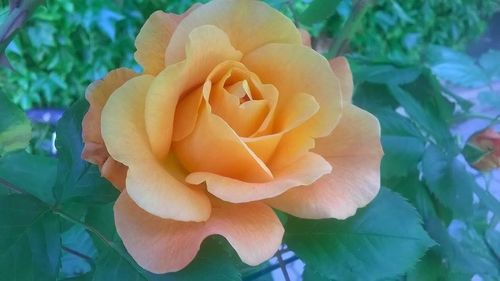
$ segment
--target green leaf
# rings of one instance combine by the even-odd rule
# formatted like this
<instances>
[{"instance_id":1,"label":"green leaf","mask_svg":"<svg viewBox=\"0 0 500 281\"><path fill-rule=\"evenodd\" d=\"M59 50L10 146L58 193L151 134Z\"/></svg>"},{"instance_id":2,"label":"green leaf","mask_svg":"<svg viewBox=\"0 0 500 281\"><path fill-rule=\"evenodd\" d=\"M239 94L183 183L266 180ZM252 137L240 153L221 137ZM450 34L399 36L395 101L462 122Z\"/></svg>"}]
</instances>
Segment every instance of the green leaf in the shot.
<instances>
[{"instance_id":1,"label":"green leaf","mask_svg":"<svg viewBox=\"0 0 500 281\"><path fill-rule=\"evenodd\" d=\"M444 266L443 262L440 256L433 251L431 249L416 265L416 266L407 273L407 281L434 281L445 280L446 270Z\"/></svg>"},{"instance_id":2,"label":"green leaf","mask_svg":"<svg viewBox=\"0 0 500 281\"><path fill-rule=\"evenodd\" d=\"M421 71L419 68L411 67L397 67L392 65L386 64L374 65L358 64L354 62L352 65L352 69L356 84L359 84L363 82L368 82L381 84L394 85L399 85L411 83L417 79L421 73Z\"/></svg>"},{"instance_id":3,"label":"green leaf","mask_svg":"<svg viewBox=\"0 0 500 281\"><path fill-rule=\"evenodd\" d=\"M31 136L31 123L25 115L23 111L13 104L2 94L0 94L0 158L7 153L13 151L23 149L28 146Z\"/></svg>"},{"instance_id":4,"label":"green leaf","mask_svg":"<svg viewBox=\"0 0 500 281\"><path fill-rule=\"evenodd\" d=\"M306 264L311 269L330 279L343 280L375 280L392 277L403 273L416 263L419 258L423 256L427 248L433 245L432 241L420 225L420 218L414 208L398 195L383 187L376 199L366 207L359 210L356 215L343 221L331 219L323 220L306 220L290 217L285 234L285 241L288 245Z\"/></svg>"},{"instance_id":5,"label":"green leaf","mask_svg":"<svg viewBox=\"0 0 500 281\"><path fill-rule=\"evenodd\" d=\"M498 259L500 259L500 222L493 222L486 232L485 236L486 242L493 251L497 258Z\"/></svg>"},{"instance_id":6,"label":"green leaf","mask_svg":"<svg viewBox=\"0 0 500 281\"><path fill-rule=\"evenodd\" d=\"M149 279L152 281L187 281L206 280L229 281L241 281L242 278L234 260L225 248L228 247L227 243L220 243L216 237L210 237L203 242L201 248L194 261L190 263L187 267L177 273L173 273L161 275L152 275L155 277Z\"/></svg>"},{"instance_id":7,"label":"green leaf","mask_svg":"<svg viewBox=\"0 0 500 281\"><path fill-rule=\"evenodd\" d=\"M423 154L425 146L425 141L416 127L406 118L390 110L386 110L375 113L380 122L382 127L382 142L384 150L384 156L382 160L382 178L402 177L405 176L413 169L415 169Z\"/></svg>"},{"instance_id":8,"label":"green leaf","mask_svg":"<svg viewBox=\"0 0 500 281\"><path fill-rule=\"evenodd\" d=\"M0 246L0 271L3 278L8 278L5 280L22 281L51 281L56 280L60 261L61 245L59 233L60 229L58 217L51 213L49 207L33 197L26 195L13 194L15 195L0 196Z\"/></svg>"},{"instance_id":9,"label":"green leaf","mask_svg":"<svg viewBox=\"0 0 500 281\"><path fill-rule=\"evenodd\" d=\"M458 148L455 143L454 140L449 131L448 126L442 119L435 118L432 113L408 92L397 86L389 86L390 92L391 94L405 110L408 115L420 126L427 132L432 135L440 146L447 149L452 153L458 153Z\"/></svg>"},{"instance_id":10,"label":"green leaf","mask_svg":"<svg viewBox=\"0 0 500 281\"><path fill-rule=\"evenodd\" d=\"M93 281L122 280L181 281L213 280L228 281L237 281L241 280L241 275L234 259L229 253L234 252L226 243L222 243L215 237L210 237L204 241L201 248L193 262L189 264L186 268L176 273L165 274L159 275L148 272L138 266L123 246L117 233L113 221L113 213L112 204L108 204L103 206L90 208L85 219L86 224L98 231L108 241L104 243L101 238L91 235L93 238L99 253Z\"/></svg>"},{"instance_id":11,"label":"green leaf","mask_svg":"<svg viewBox=\"0 0 500 281\"><path fill-rule=\"evenodd\" d=\"M467 87L475 87L482 86L488 83L489 79L487 74L481 68L476 65L472 59L465 54L442 46L431 46L428 51L428 59L432 66L433 72L440 78L455 84Z\"/></svg>"},{"instance_id":12,"label":"green leaf","mask_svg":"<svg viewBox=\"0 0 500 281\"><path fill-rule=\"evenodd\" d=\"M303 281L331 281L331 280L314 271L315 270L311 270L309 266L306 266L302 275Z\"/></svg>"},{"instance_id":13,"label":"green leaf","mask_svg":"<svg viewBox=\"0 0 500 281\"><path fill-rule=\"evenodd\" d=\"M473 177L466 171L465 167L458 159L448 156L434 145L430 145L425 151L422 163L422 169L423 177L430 190L437 198L441 202L446 206L452 209L455 215L461 217L467 217L472 213L473 195L473 189L476 184Z\"/></svg>"},{"instance_id":14,"label":"green leaf","mask_svg":"<svg viewBox=\"0 0 500 281\"><path fill-rule=\"evenodd\" d=\"M474 274L488 274L498 272L498 266L485 251L484 242L479 241L474 229L466 228L455 230L456 234L452 237L447 229L439 219L434 217L426 220L425 227L428 232L431 236L438 244L435 248L439 254L447 269L447 274L455 276L461 279L450 279L453 280L470 280Z\"/></svg>"},{"instance_id":15,"label":"green leaf","mask_svg":"<svg viewBox=\"0 0 500 281\"><path fill-rule=\"evenodd\" d=\"M59 155L58 176L54 192L57 201L64 202L70 200L103 203L114 201L119 193L108 181L101 177L97 167L81 159L81 152L83 148L83 144L81 136L82 125L81 124L83 117L88 109L88 104L84 99L80 99L69 109L65 113L59 122L56 129L57 138L56 141L56 147Z\"/></svg>"},{"instance_id":16,"label":"green leaf","mask_svg":"<svg viewBox=\"0 0 500 281\"><path fill-rule=\"evenodd\" d=\"M341 0L313 0L309 5L305 11L301 14L299 18L300 22L306 25L311 25L327 19L335 14L337 7Z\"/></svg>"},{"instance_id":17,"label":"green leaf","mask_svg":"<svg viewBox=\"0 0 500 281\"><path fill-rule=\"evenodd\" d=\"M500 51L498 50L489 50L489 51L481 55L479 62L480 65L485 71L488 75L490 79L491 80L500 78Z\"/></svg>"},{"instance_id":18,"label":"green leaf","mask_svg":"<svg viewBox=\"0 0 500 281\"><path fill-rule=\"evenodd\" d=\"M57 169L57 159L37 155L33 155L23 151L8 154L0 159L0 179L6 181L11 184L36 197L46 203L50 204L54 203L52 188L54 186ZM2 186L2 181L0 181L0 186Z\"/></svg>"},{"instance_id":19,"label":"green leaf","mask_svg":"<svg viewBox=\"0 0 500 281\"><path fill-rule=\"evenodd\" d=\"M62 245L65 247L61 258L61 267L59 275L60 278L72 278L81 276L91 271L93 264L93 260L98 255L90 236L82 226L78 225L73 225L72 227L62 234ZM85 256L85 258L74 253L75 252Z\"/></svg>"}]
</instances>

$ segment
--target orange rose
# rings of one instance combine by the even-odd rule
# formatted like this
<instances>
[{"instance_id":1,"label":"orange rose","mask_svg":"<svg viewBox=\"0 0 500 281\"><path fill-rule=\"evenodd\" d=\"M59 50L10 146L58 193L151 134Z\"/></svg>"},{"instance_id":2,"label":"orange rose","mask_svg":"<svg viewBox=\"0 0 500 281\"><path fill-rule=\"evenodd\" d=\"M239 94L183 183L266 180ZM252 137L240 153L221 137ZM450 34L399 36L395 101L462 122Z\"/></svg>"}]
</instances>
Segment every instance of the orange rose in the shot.
<instances>
[{"instance_id":1,"label":"orange rose","mask_svg":"<svg viewBox=\"0 0 500 281\"><path fill-rule=\"evenodd\" d=\"M476 133L468 139L467 145L474 147L477 151L481 152L480 158L472 159L468 159L473 167L481 171L488 171L500 167L500 134L492 129L488 128Z\"/></svg>"},{"instance_id":2,"label":"orange rose","mask_svg":"<svg viewBox=\"0 0 500 281\"><path fill-rule=\"evenodd\" d=\"M246 264L256 265L270 258L280 246L284 230L271 207L302 218L346 218L372 200L379 190L379 167L382 154L378 121L370 114L351 104L352 76L346 60L340 57L330 62L302 42L301 34L289 19L264 3L250 0L215 0L207 4L198 6L181 16L156 12L148 19L137 37L135 58L144 69L143 75L124 69L113 70L104 79L89 86L86 96L91 106L83 122L83 136L85 143L83 158L100 166L102 175L123 191L115 204L115 221L118 232L130 254L145 269L157 273L177 271L185 267L195 256L203 240L210 235L219 234L225 237Z\"/></svg>"}]
</instances>

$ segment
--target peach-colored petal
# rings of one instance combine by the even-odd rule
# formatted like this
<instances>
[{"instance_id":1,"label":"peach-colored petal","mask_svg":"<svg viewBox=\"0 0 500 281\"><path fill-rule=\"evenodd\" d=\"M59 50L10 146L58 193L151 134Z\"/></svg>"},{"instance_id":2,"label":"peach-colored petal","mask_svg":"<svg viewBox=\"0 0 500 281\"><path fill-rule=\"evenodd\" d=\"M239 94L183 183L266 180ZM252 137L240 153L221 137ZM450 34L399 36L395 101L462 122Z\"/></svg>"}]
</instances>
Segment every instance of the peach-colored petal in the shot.
<instances>
[{"instance_id":1,"label":"peach-colored petal","mask_svg":"<svg viewBox=\"0 0 500 281\"><path fill-rule=\"evenodd\" d=\"M125 188L127 172L128 171L128 167L120 163L113 159L114 158L109 157L104 163L101 168L101 175L110 181L117 189L122 190Z\"/></svg>"},{"instance_id":2,"label":"peach-colored petal","mask_svg":"<svg viewBox=\"0 0 500 281\"><path fill-rule=\"evenodd\" d=\"M144 268L155 273L163 273L177 271L188 265L195 257L203 240L208 236L215 234L219 234L225 237L233 247L244 262L250 265L256 265L270 258L277 250L281 242L284 231L280 221L271 209L262 203L251 203L234 205L225 203L220 204L214 208L211 217L207 221L202 223L184 222L162 219L146 212L137 206L124 191L115 204L115 221L118 233L131 256Z\"/></svg>"},{"instance_id":3,"label":"peach-colored petal","mask_svg":"<svg viewBox=\"0 0 500 281\"><path fill-rule=\"evenodd\" d=\"M146 211L163 218L168 218L185 221L203 221L209 217L211 207L208 197L198 190L193 189L178 180L168 172L168 167L157 160L151 151L145 128L144 115L144 109L146 94L154 79L151 75L142 75L128 81L111 96L103 109L102 118L102 133L110 155L116 160L129 167L126 180L126 188L131 198Z\"/></svg>"},{"instance_id":4,"label":"peach-colored petal","mask_svg":"<svg viewBox=\"0 0 500 281\"><path fill-rule=\"evenodd\" d=\"M279 132L277 133L256 137L246 137L241 139L260 157L265 163L268 163L275 153L278 146L282 145L286 149L290 149L286 142L280 143L284 135L300 126L310 118L318 111L320 106L318 104L312 96L307 94L298 94L291 97L286 106L282 108L282 110L276 114L275 120L273 128ZM282 165L276 165L276 160L269 164L279 169L281 167L294 161L289 161ZM302 153L293 154L299 157L301 156L311 148L304 144L303 148L308 148ZM288 157L287 160L291 159L290 154L294 153L287 153ZM289 150L289 152L293 152L293 150Z\"/></svg>"},{"instance_id":5,"label":"peach-colored petal","mask_svg":"<svg viewBox=\"0 0 500 281\"><path fill-rule=\"evenodd\" d=\"M146 127L150 143L155 156L159 159L165 158L169 151L174 123L175 108L181 95L187 91L200 86L215 66L226 60L240 60L242 54L233 48L229 39L223 31L214 26L206 25L195 28L189 35L189 40L186 50L187 55L186 60L177 64L168 66L165 70L160 73L154 81L147 95L145 114L146 118Z\"/></svg>"},{"instance_id":6,"label":"peach-colored petal","mask_svg":"<svg viewBox=\"0 0 500 281\"><path fill-rule=\"evenodd\" d=\"M210 172L225 176L248 181L269 181L273 177L271 172L267 167L243 142L239 137L222 118L209 112L208 105L204 104L201 110L199 119L194 130L189 136L182 140L173 144L175 153L186 169L192 172Z\"/></svg>"},{"instance_id":7,"label":"peach-colored petal","mask_svg":"<svg viewBox=\"0 0 500 281\"><path fill-rule=\"evenodd\" d=\"M127 81L138 75L131 70L125 68L121 68L109 72L104 78L93 83L86 89L86 98L89 102L90 106L88 111L84 117L82 123L82 138L84 143L84 147L82 151L82 159L99 166L102 176L108 179L117 189L122 189L124 185L126 171L126 167L112 159L109 155L101 135L101 114L103 107L113 92Z\"/></svg>"},{"instance_id":8,"label":"peach-colored petal","mask_svg":"<svg viewBox=\"0 0 500 281\"><path fill-rule=\"evenodd\" d=\"M288 132L283 134L277 147L275 148L274 153L267 163L270 169L274 171L290 164L296 161L311 150L315 145L315 140L311 135L310 128L303 125Z\"/></svg>"},{"instance_id":9,"label":"peach-colored petal","mask_svg":"<svg viewBox=\"0 0 500 281\"><path fill-rule=\"evenodd\" d=\"M380 127L376 118L369 113L353 105L346 105L340 123L330 136L317 140L317 146L314 151L326 158L333 168L333 172L323 177L309 186L295 188L267 201L271 206L296 216L309 219L331 218L344 219L354 214L356 210L368 204L376 195L380 187L380 163L383 153L380 142Z\"/></svg>"},{"instance_id":10,"label":"peach-colored petal","mask_svg":"<svg viewBox=\"0 0 500 281\"><path fill-rule=\"evenodd\" d=\"M311 41L311 37L308 31L303 29L299 29L300 33L301 33L302 41L303 45L310 47L312 47Z\"/></svg>"},{"instance_id":11,"label":"peach-colored petal","mask_svg":"<svg viewBox=\"0 0 500 281\"><path fill-rule=\"evenodd\" d=\"M278 195L294 187L312 184L322 176L331 172L331 165L319 155L314 153L308 153L297 161L281 170L275 171L275 178L269 182L257 183L250 183L212 173L202 172L197 172L189 174L185 181L194 184L200 184L205 181L209 192L221 199L229 202L236 203L255 201L273 197Z\"/></svg>"},{"instance_id":12,"label":"peach-colored petal","mask_svg":"<svg viewBox=\"0 0 500 281\"><path fill-rule=\"evenodd\" d=\"M279 90L279 97L277 111L279 117L279 112L285 108L292 97L298 94L310 94L321 106L316 115L309 119L305 125L310 129L312 137L321 137L329 135L338 122L342 111L342 105L340 85L338 80L335 76L328 62L324 57L313 50L302 45L282 44L268 44L244 56L242 62L261 79L263 83L272 84Z\"/></svg>"},{"instance_id":13,"label":"peach-colored petal","mask_svg":"<svg viewBox=\"0 0 500 281\"><path fill-rule=\"evenodd\" d=\"M353 81L352 73L350 69L349 63L345 57L337 57L329 61L330 65L333 71L339 80L340 81L340 85L342 92L343 101L346 103L351 103L354 88Z\"/></svg>"},{"instance_id":14,"label":"peach-colored petal","mask_svg":"<svg viewBox=\"0 0 500 281\"><path fill-rule=\"evenodd\" d=\"M145 73L155 75L162 71L165 67L165 52L171 37L181 20L200 5L195 3L188 11L181 15L166 13L159 11L155 11L146 21L136 38L135 42L135 46L137 50L134 54L135 59L143 68Z\"/></svg>"},{"instance_id":15,"label":"peach-colored petal","mask_svg":"<svg viewBox=\"0 0 500 281\"><path fill-rule=\"evenodd\" d=\"M224 88L223 85L224 81L219 82L212 90L210 96L210 104L212 108L212 112L224 119L233 130L240 136L248 136L256 132L269 112L270 107L268 101L264 100L250 100L240 104L240 99L247 95L251 94L249 89L248 82L245 81L232 85L232 88L228 89Z\"/></svg>"},{"instance_id":16,"label":"peach-colored petal","mask_svg":"<svg viewBox=\"0 0 500 281\"><path fill-rule=\"evenodd\" d=\"M110 72L102 79L94 82L88 86L85 94L86 98L90 105L88 111L84 117L82 124L82 137L84 142L103 143L101 132L101 115L102 109L113 92L127 81L134 77L136 77L138 74L127 68L120 68Z\"/></svg>"},{"instance_id":17,"label":"peach-colored petal","mask_svg":"<svg viewBox=\"0 0 500 281\"><path fill-rule=\"evenodd\" d=\"M199 109L201 105L203 98L203 92L207 90L205 85L209 86L211 84L207 83L192 92L184 95L178 103L176 108L174 120L174 126L172 138L173 141L178 141L183 139L187 136L194 130L198 116Z\"/></svg>"},{"instance_id":18,"label":"peach-colored petal","mask_svg":"<svg viewBox=\"0 0 500 281\"><path fill-rule=\"evenodd\" d=\"M185 18L178 26L172 37L166 52L166 64L169 65L183 60L185 56L185 45L188 40L188 36L192 30L199 26L206 25L214 25L227 33L234 47L244 53L251 51L269 43L278 43L301 44L301 36L291 20L276 10L261 1L245 0L215 0L201 6Z\"/></svg>"}]
</instances>

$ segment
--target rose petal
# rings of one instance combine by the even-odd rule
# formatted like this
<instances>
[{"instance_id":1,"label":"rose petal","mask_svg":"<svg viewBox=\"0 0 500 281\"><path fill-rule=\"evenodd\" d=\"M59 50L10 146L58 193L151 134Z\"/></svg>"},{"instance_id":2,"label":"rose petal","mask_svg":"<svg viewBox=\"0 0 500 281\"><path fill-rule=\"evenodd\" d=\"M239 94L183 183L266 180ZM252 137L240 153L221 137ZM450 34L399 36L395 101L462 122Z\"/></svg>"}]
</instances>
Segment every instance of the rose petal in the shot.
<instances>
[{"instance_id":1,"label":"rose petal","mask_svg":"<svg viewBox=\"0 0 500 281\"><path fill-rule=\"evenodd\" d=\"M113 92L127 81L138 75L131 70L125 68L121 68L109 72L104 78L93 83L86 89L86 98L89 102L90 106L88 111L84 117L82 123L82 138L84 143L81 158L89 162L98 165L102 176L110 180L113 185L119 189L123 189L127 167L126 167L110 158L107 150L101 135L101 115L103 107ZM115 164L108 164L117 162Z\"/></svg>"},{"instance_id":2,"label":"rose petal","mask_svg":"<svg viewBox=\"0 0 500 281\"><path fill-rule=\"evenodd\" d=\"M205 181L208 191L219 198L228 202L237 203L260 200L276 196L294 187L312 184L322 176L331 172L331 167L329 163L316 153L308 153L293 164L278 171L275 171L275 178L269 182L259 183L251 183L238 180L233 178L225 177L215 173L199 172L192 173L187 176L186 182L193 184L200 184Z\"/></svg>"},{"instance_id":3,"label":"rose petal","mask_svg":"<svg viewBox=\"0 0 500 281\"><path fill-rule=\"evenodd\" d=\"M122 190L125 188L126 183L126 179L128 167L120 163L113 159L114 158L109 157L102 166L100 171L102 176L109 180L117 189Z\"/></svg>"},{"instance_id":4,"label":"rose petal","mask_svg":"<svg viewBox=\"0 0 500 281\"><path fill-rule=\"evenodd\" d=\"M259 1L237 0L215 0L199 7L194 11L181 22L172 36L171 41L166 51L166 64L169 65L183 60L185 56L185 51L184 47L191 31L199 26L206 25L214 25L226 32L231 40L234 47L244 53L251 51L269 43L278 43L301 44L301 36L291 20L276 10L264 3Z\"/></svg>"},{"instance_id":5,"label":"rose petal","mask_svg":"<svg viewBox=\"0 0 500 281\"><path fill-rule=\"evenodd\" d=\"M137 50L134 54L135 59L143 68L145 73L155 75L162 71L165 67L165 52L171 37L181 20L194 10L200 6L199 4L194 5L187 11L181 15L166 13L159 11L155 11L146 21L135 40L135 46Z\"/></svg>"},{"instance_id":6,"label":"rose petal","mask_svg":"<svg viewBox=\"0 0 500 281\"><path fill-rule=\"evenodd\" d=\"M113 92L127 81L134 77L136 77L138 74L127 68L120 68L110 72L102 79L94 82L87 87L85 95L87 100L90 104L89 109L82 122L82 137L84 142L92 142L102 144L103 142L101 134L101 115L102 109Z\"/></svg>"},{"instance_id":7,"label":"rose petal","mask_svg":"<svg viewBox=\"0 0 500 281\"><path fill-rule=\"evenodd\" d=\"M312 47L311 41L311 37L308 31L304 29L299 29L299 30L301 34L303 46L304 45L308 47Z\"/></svg>"},{"instance_id":8,"label":"rose petal","mask_svg":"<svg viewBox=\"0 0 500 281\"><path fill-rule=\"evenodd\" d=\"M158 161L151 152L145 129L144 118L144 108L146 94L155 77L148 75L142 75L128 81L111 96L103 109L102 118L102 133L110 155L116 160L129 167L126 183L128 193L138 205L147 211L162 218L168 218L185 221L202 221L207 219L211 209L208 197L197 190L194 190L176 179L168 172L169 168Z\"/></svg>"},{"instance_id":9,"label":"rose petal","mask_svg":"<svg viewBox=\"0 0 500 281\"><path fill-rule=\"evenodd\" d=\"M189 35L189 41L187 47L187 57L185 61L174 65L169 66L157 76L150 89L147 95L145 114L146 118L146 127L150 143L155 156L159 159L165 158L169 151L174 123L175 108L181 95L187 91L200 86L215 66L226 60L240 60L242 54L233 48L227 35L221 30L214 26L205 25L194 29Z\"/></svg>"},{"instance_id":10,"label":"rose petal","mask_svg":"<svg viewBox=\"0 0 500 281\"><path fill-rule=\"evenodd\" d=\"M329 135L333 129L337 124L342 112L342 105L340 85L327 60L321 55L310 48L302 45L280 44L268 44L244 56L242 62L252 71L256 73L263 83L272 84L279 90L279 98L277 108L277 116L286 107L291 98L299 93L310 94L321 106L317 114L304 125L310 128L312 137L321 137Z\"/></svg>"},{"instance_id":11,"label":"rose petal","mask_svg":"<svg viewBox=\"0 0 500 281\"><path fill-rule=\"evenodd\" d=\"M278 146L282 144L280 141L284 135L301 125L312 117L318 111L320 106L311 95L305 94L298 94L293 96L284 108L276 114L274 128L278 133L257 137L241 138L266 164L270 160L275 153ZM278 166L275 161L269 164L279 169L279 168L284 165ZM284 149L289 149L285 142L283 144ZM290 161L285 163L288 164L294 161Z\"/></svg>"},{"instance_id":12,"label":"rose petal","mask_svg":"<svg viewBox=\"0 0 500 281\"><path fill-rule=\"evenodd\" d=\"M354 87L352 73L350 69L349 63L345 57L337 57L329 61L330 65L333 71L339 80L342 93L342 98L345 103L351 103L352 99L353 91Z\"/></svg>"},{"instance_id":13,"label":"rose petal","mask_svg":"<svg viewBox=\"0 0 500 281\"><path fill-rule=\"evenodd\" d=\"M244 144L240 138L229 126L225 121L218 116L209 112L208 104L202 106L197 125L191 134L183 140L174 143L174 151L186 169L190 171L203 171L210 172L225 176L251 181L267 181L272 179L272 174L264 163Z\"/></svg>"},{"instance_id":14,"label":"rose petal","mask_svg":"<svg viewBox=\"0 0 500 281\"><path fill-rule=\"evenodd\" d=\"M380 187L380 161L383 154L380 142L380 127L377 119L367 112L353 105L346 105L342 118L338 126L333 132L331 136L317 140L317 145L315 151L326 158L333 168L333 172L323 177L309 186L295 188L267 201L271 206L284 211L298 217L313 219L330 218L344 219L354 214L356 210L368 204L376 195Z\"/></svg>"},{"instance_id":15,"label":"rose petal","mask_svg":"<svg viewBox=\"0 0 500 281\"><path fill-rule=\"evenodd\" d=\"M123 241L125 246L134 259L144 268L155 273L161 273L177 271L188 265L194 258L199 249L202 242L206 237L215 234L219 234L225 237L233 247L244 262L250 265L256 265L270 258L277 250L281 242L284 231L279 220L271 209L262 203L252 203L235 205L226 203L215 207L209 220L203 223L183 222L158 218L146 212L137 206L124 191L115 204L115 221L118 232Z\"/></svg>"}]
</instances>

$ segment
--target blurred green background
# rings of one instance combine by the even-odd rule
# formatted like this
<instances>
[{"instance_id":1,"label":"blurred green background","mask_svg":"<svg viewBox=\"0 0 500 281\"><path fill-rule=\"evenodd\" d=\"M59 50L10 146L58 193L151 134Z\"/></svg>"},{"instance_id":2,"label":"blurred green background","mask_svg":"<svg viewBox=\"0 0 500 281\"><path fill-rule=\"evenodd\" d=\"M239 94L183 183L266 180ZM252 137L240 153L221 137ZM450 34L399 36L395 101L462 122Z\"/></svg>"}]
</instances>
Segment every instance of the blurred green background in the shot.
<instances>
[{"instance_id":1,"label":"blurred green background","mask_svg":"<svg viewBox=\"0 0 500 281\"><path fill-rule=\"evenodd\" d=\"M15 71L0 68L0 88L16 103L25 109L55 107L65 108L81 96L89 83L104 76L109 70L122 66L139 68L133 60L134 39L145 19L156 9L179 13L185 10L195 2L207 2L191 0L116 0L112 1L92 0L73 1L61 0L48 0L38 9L8 47L6 53ZM349 34L350 44L349 53L370 57L372 61L389 61L401 64L409 64L423 61L426 48L431 45L440 45L463 51L471 41L480 37L485 30L490 17L499 9L499 0L455 0L451 1L435 0L414 0L408 1L380 0L376 1L366 1L370 7L357 24L356 33ZM301 26L313 34L313 43L317 49L326 53L348 20L352 10L352 0L326 0L332 8L317 10L312 4L306 12L311 0L266 0L272 5L290 16L295 15ZM4 0L0 12L0 23L8 13L8 3Z\"/></svg>"}]
</instances>

